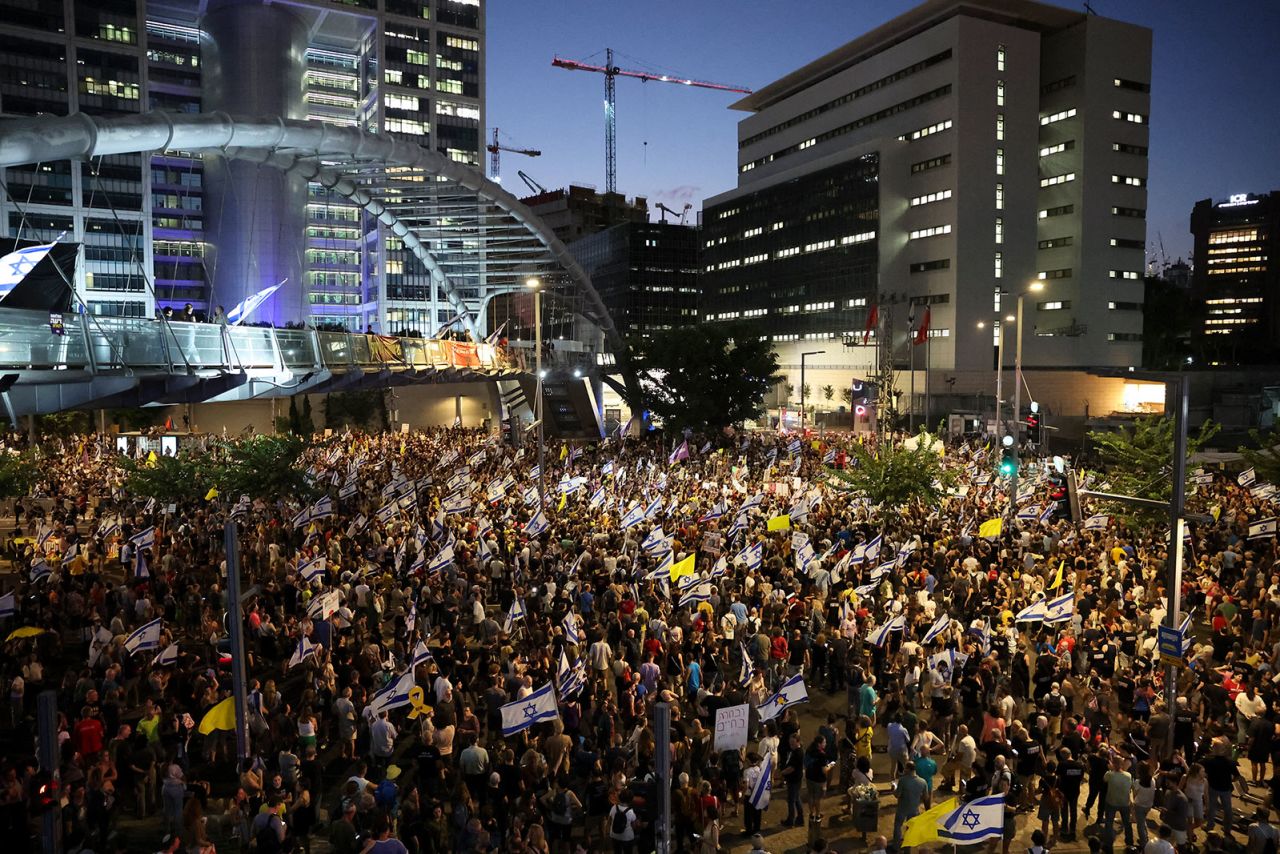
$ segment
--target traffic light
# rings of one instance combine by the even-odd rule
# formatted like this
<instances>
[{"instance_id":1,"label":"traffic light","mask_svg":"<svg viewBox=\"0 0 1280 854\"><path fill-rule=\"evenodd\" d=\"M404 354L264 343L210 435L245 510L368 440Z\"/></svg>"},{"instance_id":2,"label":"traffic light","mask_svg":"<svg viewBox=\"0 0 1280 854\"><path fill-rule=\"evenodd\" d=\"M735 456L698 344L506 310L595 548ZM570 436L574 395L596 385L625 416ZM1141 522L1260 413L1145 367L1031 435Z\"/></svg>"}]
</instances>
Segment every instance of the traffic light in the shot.
<instances>
[{"instance_id":1,"label":"traffic light","mask_svg":"<svg viewBox=\"0 0 1280 854\"><path fill-rule=\"evenodd\" d=\"M1049 475L1048 479L1050 484L1048 497L1054 504L1054 519L1065 519L1070 518L1070 511L1066 475L1055 472Z\"/></svg>"},{"instance_id":2,"label":"traffic light","mask_svg":"<svg viewBox=\"0 0 1280 854\"><path fill-rule=\"evenodd\" d=\"M59 803L59 781L47 772L39 772L31 791L29 808L32 815L40 815L54 808Z\"/></svg>"},{"instance_id":3,"label":"traffic light","mask_svg":"<svg viewBox=\"0 0 1280 854\"><path fill-rule=\"evenodd\" d=\"M1042 434L1040 417L1039 413L1034 411L1026 416L1027 440L1034 444L1040 444Z\"/></svg>"},{"instance_id":4,"label":"traffic light","mask_svg":"<svg viewBox=\"0 0 1280 854\"><path fill-rule=\"evenodd\" d=\"M1000 475L1004 477L1012 477L1016 475L1018 471L1019 465L1014 439L1012 435L1005 435L1002 440L1002 456L998 470Z\"/></svg>"}]
</instances>

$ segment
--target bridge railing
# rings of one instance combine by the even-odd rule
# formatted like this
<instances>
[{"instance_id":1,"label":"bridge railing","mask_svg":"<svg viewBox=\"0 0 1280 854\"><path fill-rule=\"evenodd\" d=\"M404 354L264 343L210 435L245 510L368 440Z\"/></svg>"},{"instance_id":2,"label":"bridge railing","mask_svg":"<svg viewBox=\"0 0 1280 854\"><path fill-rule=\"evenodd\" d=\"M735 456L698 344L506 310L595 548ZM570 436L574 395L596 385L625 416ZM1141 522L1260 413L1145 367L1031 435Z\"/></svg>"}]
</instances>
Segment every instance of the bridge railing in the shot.
<instances>
[{"instance_id":1,"label":"bridge railing","mask_svg":"<svg viewBox=\"0 0 1280 854\"><path fill-rule=\"evenodd\" d=\"M144 372L237 371L244 369L341 370L376 369L520 369L521 359L502 348L484 343L261 327L225 327L214 324L66 314L60 333L51 328L49 314L36 311L0 308L0 371L49 370L75 370L93 373Z\"/></svg>"}]
</instances>

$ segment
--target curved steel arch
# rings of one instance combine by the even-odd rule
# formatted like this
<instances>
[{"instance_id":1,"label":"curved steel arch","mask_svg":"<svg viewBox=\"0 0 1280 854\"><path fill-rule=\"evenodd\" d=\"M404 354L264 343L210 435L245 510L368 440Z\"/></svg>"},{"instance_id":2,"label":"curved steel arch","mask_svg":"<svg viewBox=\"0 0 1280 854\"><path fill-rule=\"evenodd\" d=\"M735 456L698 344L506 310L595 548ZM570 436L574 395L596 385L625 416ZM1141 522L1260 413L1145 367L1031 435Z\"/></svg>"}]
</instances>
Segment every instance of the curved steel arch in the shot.
<instances>
[{"instance_id":1,"label":"curved steel arch","mask_svg":"<svg viewBox=\"0 0 1280 854\"><path fill-rule=\"evenodd\" d=\"M474 193L478 199L494 204L537 239L589 301L591 311L587 318L598 325L617 354L625 355L625 344L589 277L560 240L519 200L479 173L432 150L395 137L374 135L357 128L269 117L236 118L224 113L192 114L153 112L118 117L92 117L80 112L63 118L50 116L6 120L0 124L0 168L58 160L85 160L100 156L170 150L216 151L234 159L256 160L278 168L293 170L325 184L370 211L401 237L413 236L412 248L444 290L449 301L474 323L454 285L427 248L397 216L335 168L324 166L323 160L337 158L356 163L419 170Z\"/></svg>"}]
</instances>

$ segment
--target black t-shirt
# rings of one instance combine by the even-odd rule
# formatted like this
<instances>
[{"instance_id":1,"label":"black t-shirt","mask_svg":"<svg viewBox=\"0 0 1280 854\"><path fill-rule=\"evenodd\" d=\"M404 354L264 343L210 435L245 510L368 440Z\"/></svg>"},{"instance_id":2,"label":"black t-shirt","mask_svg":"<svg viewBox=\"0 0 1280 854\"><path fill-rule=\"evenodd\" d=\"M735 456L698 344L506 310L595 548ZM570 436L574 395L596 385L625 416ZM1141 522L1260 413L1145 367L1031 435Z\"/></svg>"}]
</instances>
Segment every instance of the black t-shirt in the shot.
<instances>
[{"instance_id":1,"label":"black t-shirt","mask_svg":"<svg viewBox=\"0 0 1280 854\"><path fill-rule=\"evenodd\" d=\"M1085 771L1084 766L1077 760L1073 758L1059 763L1057 771L1057 785L1065 795L1078 797L1084 777Z\"/></svg>"},{"instance_id":2,"label":"black t-shirt","mask_svg":"<svg viewBox=\"0 0 1280 854\"><path fill-rule=\"evenodd\" d=\"M1028 776L1034 773L1039 766L1042 755L1041 745L1037 741L1030 739L1015 738L1012 742L1012 749L1017 752L1016 770L1019 775Z\"/></svg>"},{"instance_id":3,"label":"black t-shirt","mask_svg":"<svg viewBox=\"0 0 1280 854\"><path fill-rule=\"evenodd\" d=\"M1011 756L1011 749L1007 743L997 741L993 739L983 743L980 748L985 757L984 769L989 773L995 770L995 758L998 756L1004 756L1007 758Z\"/></svg>"},{"instance_id":4,"label":"black t-shirt","mask_svg":"<svg viewBox=\"0 0 1280 854\"><path fill-rule=\"evenodd\" d=\"M1217 792L1231 791L1234 777L1237 771L1237 765L1235 761L1225 756L1215 755L1204 760L1203 765L1209 787Z\"/></svg>"},{"instance_id":5,"label":"black t-shirt","mask_svg":"<svg viewBox=\"0 0 1280 854\"><path fill-rule=\"evenodd\" d=\"M1189 710L1180 709L1174 714L1173 733L1175 746L1182 748L1190 747L1194 738L1194 727L1195 715Z\"/></svg>"}]
</instances>

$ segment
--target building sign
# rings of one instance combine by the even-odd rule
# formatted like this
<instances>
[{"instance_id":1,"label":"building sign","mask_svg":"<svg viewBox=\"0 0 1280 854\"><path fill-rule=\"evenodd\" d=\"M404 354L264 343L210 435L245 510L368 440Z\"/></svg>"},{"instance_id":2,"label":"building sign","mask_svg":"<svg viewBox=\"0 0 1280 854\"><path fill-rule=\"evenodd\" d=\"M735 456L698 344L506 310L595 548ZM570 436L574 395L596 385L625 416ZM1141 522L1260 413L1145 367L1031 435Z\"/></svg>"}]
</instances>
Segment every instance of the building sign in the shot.
<instances>
[{"instance_id":1,"label":"building sign","mask_svg":"<svg viewBox=\"0 0 1280 854\"><path fill-rule=\"evenodd\" d=\"M1219 203L1219 208L1242 206L1255 204L1259 201L1256 199L1249 199L1247 194L1232 194L1227 202Z\"/></svg>"}]
</instances>

